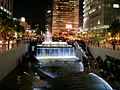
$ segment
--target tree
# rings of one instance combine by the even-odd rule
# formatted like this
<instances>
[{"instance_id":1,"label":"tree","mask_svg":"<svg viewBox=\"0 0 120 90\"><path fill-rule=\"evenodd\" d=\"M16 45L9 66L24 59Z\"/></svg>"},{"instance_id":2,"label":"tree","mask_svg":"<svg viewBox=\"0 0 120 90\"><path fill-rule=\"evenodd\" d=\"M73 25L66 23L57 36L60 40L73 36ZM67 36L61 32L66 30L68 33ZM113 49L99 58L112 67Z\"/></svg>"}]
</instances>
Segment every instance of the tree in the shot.
<instances>
[{"instance_id":1,"label":"tree","mask_svg":"<svg viewBox=\"0 0 120 90\"><path fill-rule=\"evenodd\" d=\"M110 26L108 29L108 32L111 32L111 36L114 37L116 36L116 33L117 35L120 31L120 24L119 20L115 20Z\"/></svg>"},{"instance_id":2,"label":"tree","mask_svg":"<svg viewBox=\"0 0 120 90\"><path fill-rule=\"evenodd\" d=\"M111 43L113 47L113 49L114 51L116 47L116 43L115 38L118 33L120 33L120 24L119 20L115 20L110 26L108 29L108 32L111 32L111 37L112 35L113 39Z\"/></svg>"},{"instance_id":3,"label":"tree","mask_svg":"<svg viewBox=\"0 0 120 90\"><path fill-rule=\"evenodd\" d=\"M7 15L8 14L0 10L1 14L0 12L0 36L5 39L8 37L10 38L12 35L13 33L14 35L14 31L15 32L22 33L20 32L24 33L25 31L23 27L18 23L20 22L16 20L12 20L14 19L12 18Z\"/></svg>"},{"instance_id":4,"label":"tree","mask_svg":"<svg viewBox=\"0 0 120 90\"><path fill-rule=\"evenodd\" d=\"M20 33L24 33L25 32L24 27L19 24L20 22L16 20L14 22L14 28L16 32Z\"/></svg>"},{"instance_id":5,"label":"tree","mask_svg":"<svg viewBox=\"0 0 120 90\"><path fill-rule=\"evenodd\" d=\"M7 23L6 25L7 21L7 18L8 20L7 14L1 10L0 9L1 14L0 12L0 29L1 37L5 39L6 39L6 35L7 36L6 34L7 30L6 32Z\"/></svg>"}]
</instances>

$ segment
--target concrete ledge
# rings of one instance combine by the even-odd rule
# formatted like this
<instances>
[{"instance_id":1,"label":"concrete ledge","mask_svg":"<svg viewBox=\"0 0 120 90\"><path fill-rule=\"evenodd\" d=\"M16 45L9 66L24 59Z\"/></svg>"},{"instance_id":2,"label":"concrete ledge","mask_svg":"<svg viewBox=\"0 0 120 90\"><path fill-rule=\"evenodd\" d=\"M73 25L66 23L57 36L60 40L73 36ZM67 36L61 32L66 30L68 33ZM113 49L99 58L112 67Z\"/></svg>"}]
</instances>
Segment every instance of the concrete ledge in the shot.
<instances>
[{"instance_id":1,"label":"concrete ledge","mask_svg":"<svg viewBox=\"0 0 120 90\"><path fill-rule=\"evenodd\" d=\"M101 56L101 57L104 61L106 59L105 55L107 55L118 58L119 60L120 58L120 51L107 49L105 48L101 48L93 46L88 46L90 51L94 58L97 58L97 56Z\"/></svg>"},{"instance_id":2,"label":"concrete ledge","mask_svg":"<svg viewBox=\"0 0 120 90\"><path fill-rule=\"evenodd\" d=\"M28 50L28 45L26 44L27 45L22 45L18 47L12 49L8 51L4 52L0 54L0 81L6 76L16 67L18 63L18 59L21 59L24 53L25 54Z\"/></svg>"}]
</instances>

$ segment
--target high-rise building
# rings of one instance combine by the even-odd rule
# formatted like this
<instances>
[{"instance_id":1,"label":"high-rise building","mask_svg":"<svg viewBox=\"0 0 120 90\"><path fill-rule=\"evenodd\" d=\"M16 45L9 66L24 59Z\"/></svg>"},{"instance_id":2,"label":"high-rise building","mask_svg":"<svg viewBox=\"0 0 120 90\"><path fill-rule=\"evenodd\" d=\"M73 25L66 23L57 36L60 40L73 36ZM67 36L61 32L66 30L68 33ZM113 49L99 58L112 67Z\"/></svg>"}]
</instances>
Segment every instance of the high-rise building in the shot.
<instances>
[{"instance_id":1,"label":"high-rise building","mask_svg":"<svg viewBox=\"0 0 120 90\"><path fill-rule=\"evenodd\" d=\"M8 16L12 17L13 13L13 0L0 0L0 10L1 10L7 13Z\"/></svg>"},{"instance_id":2,"label":"high-rise building","mask_svg":"<svg viewBox=\"0 0 120 90\"><path fill-rule=\"evenodd\" d=\"M52 7L48 7L48 9L46 13L46 30L52 31L52 16L53 10L52 12Z\"/></svg>"},{"instance_id":3,"label":"high-rise building","mask_svg":"<svg viewBox=\"0 0 120 90\"><path fill-rule=\"evenodd\" d=\"M83 26L84 30L87 30L89 32L100 33L104 33L106 30L114 20L119 19L120 21L120 0L84 0L84 15Z\"/></svg>"},{"instance_id":4,"label":"high-rise building","mask_svg":"<svg viewBox=\"0 0 120 90\"><path fill-rule=\"evenodd\" d=\"M53 17L52 30L52 34L56 36L64 35L68 35L69 32L69 35L75 35L76 33L77 28L78 30L79 24L79 0L54 0L53 5Z\"/></svg>"}]
</instances>

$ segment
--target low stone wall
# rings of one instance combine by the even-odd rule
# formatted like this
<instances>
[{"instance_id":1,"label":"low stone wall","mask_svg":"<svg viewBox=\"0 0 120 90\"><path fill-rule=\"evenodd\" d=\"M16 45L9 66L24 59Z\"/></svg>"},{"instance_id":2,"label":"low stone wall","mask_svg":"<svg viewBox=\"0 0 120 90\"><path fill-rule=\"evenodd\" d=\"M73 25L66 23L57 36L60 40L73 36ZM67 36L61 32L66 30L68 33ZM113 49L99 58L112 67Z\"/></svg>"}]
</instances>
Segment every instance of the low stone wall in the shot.
<instances>
[{"instance_id":1,"label":"low stone wall","mask_svg":"<svg viewBox=\"0 0 120 90\"><path fill-rule=\"evenodd\" d=\"M24 53L25 54L28 50L28 45L26 44L27 45L22 45L18 47L12 49L8 51L4 52L0 54L0 81L6 76L16 67L18 63L18 59L21 59Z\"/></svg>"},{"instance_id":2,"label":"low stone wall","mask_svg":"<svg viewBox=\"0 0 120 90\"><path fill-rule=\"evenodd\" d=\"M106 59L105 55L107 55L120 59L120 51L107 49L105 48L101 48L92 46L88 46L90 51L94 58L97 58L97 56L101 56L101 57L104 61Z\"/></svg>"}]
</instances>

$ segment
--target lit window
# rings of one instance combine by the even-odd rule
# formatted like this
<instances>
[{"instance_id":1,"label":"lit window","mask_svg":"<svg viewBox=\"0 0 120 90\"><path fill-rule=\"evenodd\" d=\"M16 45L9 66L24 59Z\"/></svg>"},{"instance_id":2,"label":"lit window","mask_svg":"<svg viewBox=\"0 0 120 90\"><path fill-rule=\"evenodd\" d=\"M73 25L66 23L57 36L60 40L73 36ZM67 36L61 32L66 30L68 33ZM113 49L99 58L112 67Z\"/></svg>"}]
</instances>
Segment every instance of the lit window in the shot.
<instances>
[{"instance_id":1,"label":"lit window","mask_svg":"<svg viewBox=\"0 0 120 90\"><path fill-rule=\"evenodd\" d=\"M99 19L97 23L100 24L100 20Z\"/></svg>"},{"instance_id":2,"label":"lit window","mask_svg":"<svg viewBox=\"0 0 120 90\"><path fill-rule=\"evenodd\" d=\"M120 8L120 5L118 4L113 4L113 8Z\"/></svg>"}]
</instances>

